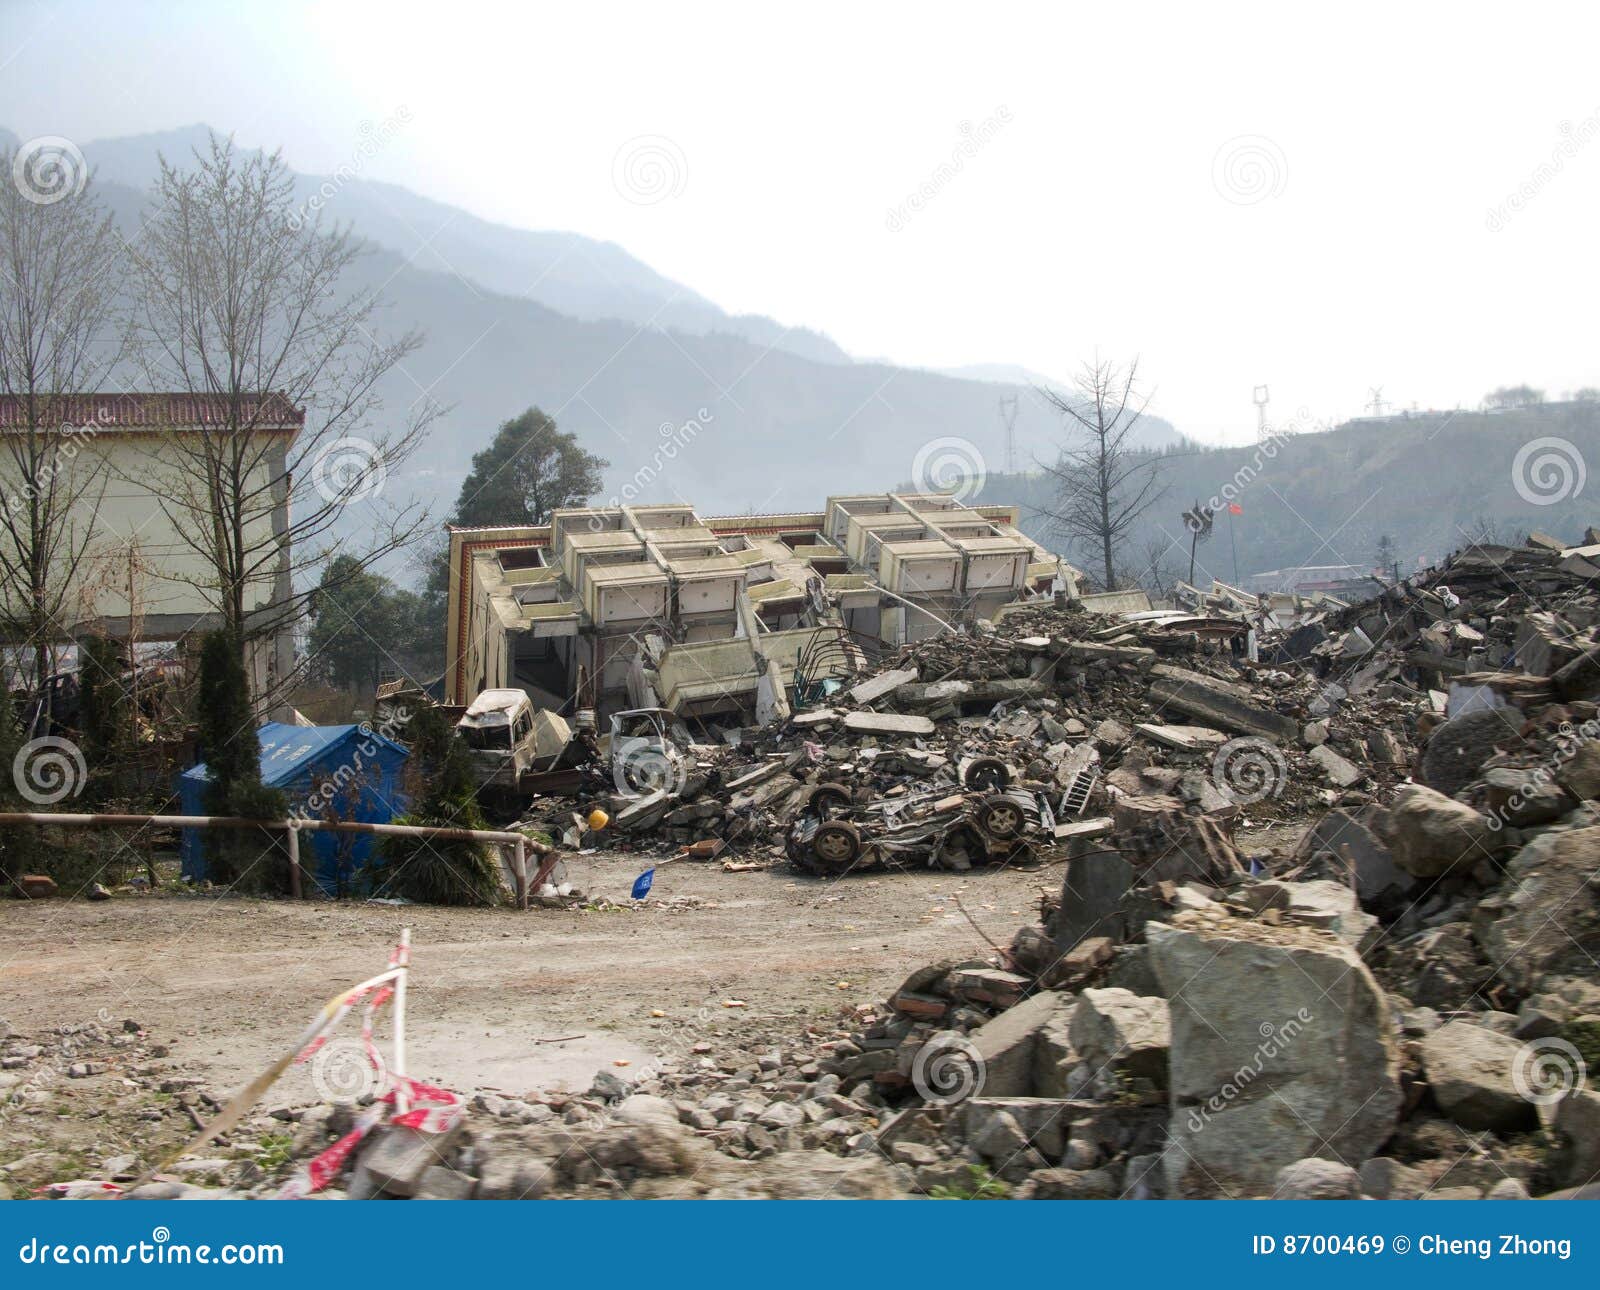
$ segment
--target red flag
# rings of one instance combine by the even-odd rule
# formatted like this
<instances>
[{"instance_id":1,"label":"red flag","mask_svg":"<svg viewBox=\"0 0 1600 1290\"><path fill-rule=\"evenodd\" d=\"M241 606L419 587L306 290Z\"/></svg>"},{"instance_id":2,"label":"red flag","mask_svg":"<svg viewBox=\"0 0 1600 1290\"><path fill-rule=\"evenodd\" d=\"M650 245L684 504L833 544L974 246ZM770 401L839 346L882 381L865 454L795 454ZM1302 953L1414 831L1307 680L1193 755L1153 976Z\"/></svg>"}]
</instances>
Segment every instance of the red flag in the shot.
<instances>
[{"instance_id":1,"label":"red flag","mask_svg":"<svg viewBox=\"0 0 1600 1290\"><path fill-rule=\"evenodd\" d=\"M1236 503L1229 503L1229 507L1228 507L1230 514L1235 515L1242 514L1242 507Z\"/></svg>"}]
</instances>

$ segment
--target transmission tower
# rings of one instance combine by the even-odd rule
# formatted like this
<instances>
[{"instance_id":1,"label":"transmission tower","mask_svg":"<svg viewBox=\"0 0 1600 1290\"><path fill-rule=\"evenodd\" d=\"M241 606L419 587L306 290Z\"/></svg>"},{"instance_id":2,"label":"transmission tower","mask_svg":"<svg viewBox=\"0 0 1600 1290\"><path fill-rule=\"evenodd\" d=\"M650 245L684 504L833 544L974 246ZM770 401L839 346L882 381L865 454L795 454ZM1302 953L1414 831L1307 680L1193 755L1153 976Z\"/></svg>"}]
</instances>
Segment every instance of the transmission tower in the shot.
<instances>
[{"instance_id":1,"label":"transmission tower","mask_svg":"<svg viewBox=\"0 0 1600 1290\"><path fill-rule=\"evenodd\" d=\"M1006 472L1011 475L1016 473L1015 423L1018 415L1019 405L1018 395L1002 396L999 401L999 409L1005 436L1005 454Z\"/></svg>"},{"instance_id":2,"label":"transmission tower","mask_svg":"<svg viewBox=\"0 0 1600 1290\"><path fill-rule=\"evenodd\" d=\"M1367 410L1371 416L1381 418L1384 414L1384 409L1388 406L1383 399L1383 386L1369 388L1369 401L1367 405Z\"/></svg>"}]
</instances>

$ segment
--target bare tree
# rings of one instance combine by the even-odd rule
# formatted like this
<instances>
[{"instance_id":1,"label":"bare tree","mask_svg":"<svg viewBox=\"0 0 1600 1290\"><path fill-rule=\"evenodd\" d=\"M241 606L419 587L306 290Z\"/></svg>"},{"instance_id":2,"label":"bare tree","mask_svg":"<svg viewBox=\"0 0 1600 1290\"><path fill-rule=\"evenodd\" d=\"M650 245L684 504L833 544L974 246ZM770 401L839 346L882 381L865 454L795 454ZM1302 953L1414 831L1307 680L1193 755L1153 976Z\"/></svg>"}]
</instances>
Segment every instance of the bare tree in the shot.
<instances>
[{"instance_id":1,"label":"bare tree","mask_svg":"<svg viewBox=\"0 0 1600 1290\"><path fill-rule=\"evenodd\" d=\"M117 361L116 317L121 245L103 208L90 191L66 192L48 200L22 182L12 182L14 153L0 153L0 347L0 393L8 397L0 429L0 636L31 654L31 683L39 685L52 667L56 644L72 632L72 601L97 537L96 514L107 480L98 454L82 450L98 429L80 395L94 390L102 374Z\"/></svg>"},{"instance_id":2,"label":"bare tree","mask_svg":"<svg viewBox=\"0 0 1600 1290\"><path fill-rule=\"evenodd\" d=\"M1178 580L1178 570L1170 558L1174 548L1171 542L1160 537L1152 537L1141 544L1133 566L1119 574L1119 581L1142 588L1156 597L1166 596Z\"/></svg>"},{"instance_id":3,"label":"bare tree","mask_svg":"<svg viewBox=\"0 0 1600 1290\"><path fill-rule=\"evenodd\" d=\"M1067 419L1072 438L1053 465L1041 463L1056 482L1055 508L1047 511L1062 539L1101 561L1107 591L1116 587L1118 547L1140 517L1166 493L1157 475L1157 458L1136 452L1129 441L1149 401L1137 389L1137 358L1124 368L1098 359L1084 365L1069 395L1042 388L1040 394Z\"/></svg>"},{"instance_id":4,"label":"bare tree","mask_svg":"<svg viewBox=\"0 0 1600 1290\"><path fill-rule=\"evenodd\" d=\"M392 505L381 498L385 482L414 450L441 408L425 401L394 420L385 420L375 387L422 343L415 331L387 341L378 338L379 294L356 287L348 275L365 250L346 228L323 226L292 207L292 177L278 154L242 153L217 136L186 171L161 160L151 217L131 249L137 286L131 339L147 388L210 398L217 419L167 435L154 484L171 525L200 557L201 576L185 579L212 599L223 627L238 638L241 651L299 618L321 568L341 554L352 577L414 540L428 517L418 504ZM292 441L280 429L286 409L304 412L304 423ZM271 692L280 693L289 678L280 674Z\"/></svg>"}]
</instances>

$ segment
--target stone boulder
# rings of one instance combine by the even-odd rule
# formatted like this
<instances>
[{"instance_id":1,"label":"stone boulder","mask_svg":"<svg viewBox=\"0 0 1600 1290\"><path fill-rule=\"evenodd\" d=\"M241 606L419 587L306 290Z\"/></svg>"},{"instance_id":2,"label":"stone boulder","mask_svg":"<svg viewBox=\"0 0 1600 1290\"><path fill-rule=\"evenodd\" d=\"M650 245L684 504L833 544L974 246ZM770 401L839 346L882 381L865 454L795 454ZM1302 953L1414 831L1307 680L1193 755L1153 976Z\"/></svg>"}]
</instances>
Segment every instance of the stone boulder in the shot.
<instances>
[{"instance_id":1,"label":"stone boulder","mask_svg":"<svg viewBox=\"0 0 1600 1290\"><path fill-rule=\"evenodd\" d=\"M1481 860L1496 855L1502 847L1501 837L1489 819L1473 808L1425 786L1414 784L1403 787L1393 799L1385 826L1394 862L1407 873L1420 878L1439 877L1458 867L1470 869Z\"/></svg>"},{"instance_id":2,"label":"stone boulder","mask_svg":"<svg viewBox=\"0 0 1600 1290\"><path fill-rule=\"evenodd\" d=\"M1362 1180L1357 1170L1339 1162L1312 1157L1291 1163L1278 1172L1272 1193L1273 1199L1302 1200L1357 1199L1362 1193Z\"/></svg>"},{"instance_id":3,"label":"stone boulder","mask_svg":"<svg viewBox=\"0 0 1600 1290\"><path fill-rule=\"evenodd\" d=\"M1268 1194L1285 1166L1317 1153L1354 1165L1372 1156L1393 1132L1400 1108L1399 1059L1387 998L1352 947L1330 933L1302 927L1273 926L1193 912L1147 928L1154 969L1169 999L1172 1038L1170 1057L1171 1116L1164 1165L1168 1196L1223 1194L1243 1196Z\"/></svg>"},{"instance_id":4,"label":"stone boulder","mask_svg":"<svg viewBox=\"0 0 1600 1290\"><path fill-rule=\"evenodd\" d=\"M1600 827L1545 832L1521 848L1507 865L1506 880L1498 891L1478 904L1472 928L1490 960L1498 966L1497 977L1522 994L1530 993L1542 977L1552 974L1588 975L1600 954L1600 857Z\"/></svg>"},{"instance_id":5,"label":"stone boulder","mask_svg":"<svg viewBox=\"0 0 1600 1290\"><path fill-rule=\"evenodd\" d=\"M1443 1112L1465 1129L1510 1132L1529 1130L1537 1126L1536 1106L1527 1100L1517 1085L1525 1046L1504 1035L1466 1021L1451 1021L1421 1040L1422 1065L1434 1097Z\"/></svg>"}]
</instances>

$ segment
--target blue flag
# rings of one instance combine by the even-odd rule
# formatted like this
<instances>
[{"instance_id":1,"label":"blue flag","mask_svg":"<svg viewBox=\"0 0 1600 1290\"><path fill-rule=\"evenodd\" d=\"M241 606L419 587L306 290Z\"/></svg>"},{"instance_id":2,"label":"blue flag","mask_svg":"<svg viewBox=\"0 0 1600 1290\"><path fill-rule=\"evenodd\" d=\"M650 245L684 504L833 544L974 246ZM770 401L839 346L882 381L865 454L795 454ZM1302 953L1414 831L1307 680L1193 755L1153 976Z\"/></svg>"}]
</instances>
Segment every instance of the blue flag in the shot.
<instances>
[{"instance_id":1,"label":"blue flag","mask_svg":"<svg viewBox=\"0 0 1600 1290\"><path fill-rule=\"evenodd\" d=\"M652 887L655 869L652 867L640 875L634 882L631 892L632 898L636 900L642 900L647 897Z\"/></svg>"}]
</instances>

